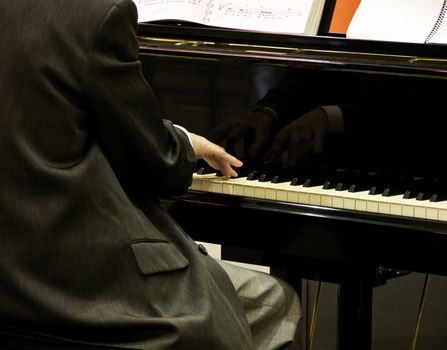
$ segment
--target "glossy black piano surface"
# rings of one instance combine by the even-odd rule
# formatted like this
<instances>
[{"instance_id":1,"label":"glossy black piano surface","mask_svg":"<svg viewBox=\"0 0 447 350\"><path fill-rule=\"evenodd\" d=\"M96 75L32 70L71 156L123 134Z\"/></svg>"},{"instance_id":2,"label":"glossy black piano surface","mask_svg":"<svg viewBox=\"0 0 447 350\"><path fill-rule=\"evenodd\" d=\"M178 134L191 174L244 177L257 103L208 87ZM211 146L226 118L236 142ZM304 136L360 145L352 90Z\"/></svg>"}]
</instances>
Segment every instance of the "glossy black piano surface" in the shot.
<instances>
[{"instance_id":1,"label":"glossy black piano surface","mask_svg":"<svg viewBox=\"0 0 447 350\"><path fill-rule=\"evenodd\" d=\"M293 75L298 81L296 114L301 114L316 104L361 104L346 132L326 139L322 155L310 155L306 163L296 167L287 166L287 152L274 162L250 159L247 153L250 138L240 141L232 151L246 163L237 180L250 183L239 192L236 186L208 185L219 178L199 162L197 176L189 192L175 200L169 210L195 239L218 243L231 247L225 258L239 260L242 254L247 262L258 263L296 272L301 277L334 281L346 287L351 298L355 289L367 296L372 286L383 282L377 268L382 267L447 275L447 266L444 252L447 247L447 169L444 163L445 142L444 103L447 80L447 47L443 45L428 45L358 41L326 36L313 37L273 35L173 24L142 24L140 30L140 49L144 72L160 101L165 117L213 140L215 128L231 118L245 115L270 87L276 87L285 75ZM359 321L355 306L345 308L349 325L358 322L359 338L346 340L346 324L339 329L345 342L341 349L368 348L368 311ZM323 193L344 197L339 206L333 198L328 206ZM309 192L303 201L297 193L297 187ZM275 181L281 183L282 191L272 190ZM265 195L264 184L274 193L273 197ZM376 209L366 208L372 202ZM258 196L254 188L262 189ZM203 178L199 173L210 173ZM355 207L363 201L364 207ZM367 196L373 199L369 204Z\"/></svg>"},{"instance_id":2,"label":"glossy black piano surface","mask_svg":"<svg viewBox=\"0 0 447 350\"><path fill-rule=\"evenodd\" d=\"M444 45L430 45L359 41L333 37L317 37L272 35L196 26L177 25L142 24L140 30L143 69L160 101L165 116L192 131L213 139L213 130L225 120L243 115L271 88L277 86L285 74L294 74L302 87L297 90L297 115L318 104L358 103L363 105L355 117L354 126L343 134L325 140L323 154L309 157L308 164L292 169L279 166L280 162L252 162L246 154L246 146L242 141L233 152L247 164L240 172L241 177L248 175L247 170L269 177L280 175L280 181L311 188L319 186L335 193L367 191L373 198L386 197L405 199L412 203L428 203L429 208L440 206L442 213L437 213L435 219L430 215L414 217L353 210L334 206L330 207L242 196L221 195L192 191L181 199L212 202L210 197L219 202L262 203L261 208L271 207L274 212L305 213L310 210L316 215L344 222L364 222L366 227L375 222L385 231L388 225L393 233L396 226L437 234L442 238L447 230L444 207L447 211L447 176L443 158L444 144L444 94L446 85L447 49ZM373 113L366 113L377 105L381 106ZM309 55L316 58L309 61Z\"/></svg>"}]
</instances>

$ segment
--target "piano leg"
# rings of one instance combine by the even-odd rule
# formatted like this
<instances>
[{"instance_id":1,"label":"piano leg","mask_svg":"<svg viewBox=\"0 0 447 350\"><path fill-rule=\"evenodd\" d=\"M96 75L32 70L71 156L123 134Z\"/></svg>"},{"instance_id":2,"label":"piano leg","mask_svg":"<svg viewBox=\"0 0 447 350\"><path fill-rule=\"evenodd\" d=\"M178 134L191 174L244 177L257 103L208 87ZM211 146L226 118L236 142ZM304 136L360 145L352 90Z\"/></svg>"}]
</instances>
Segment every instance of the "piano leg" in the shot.
<instances>
[{"instance_id":1,"label":"piano leg","mask_svg":"<svg viewBox=\"0 0 447 350\"><path fill-rule=\"evenodd\" d=\"M338 307L338 337L337 346L338 350L344 350L359 349L366 350L371 349L372 325L372 285L370 280L359 278L341 280L339 286Z\"/></svg>"}]
</instances>

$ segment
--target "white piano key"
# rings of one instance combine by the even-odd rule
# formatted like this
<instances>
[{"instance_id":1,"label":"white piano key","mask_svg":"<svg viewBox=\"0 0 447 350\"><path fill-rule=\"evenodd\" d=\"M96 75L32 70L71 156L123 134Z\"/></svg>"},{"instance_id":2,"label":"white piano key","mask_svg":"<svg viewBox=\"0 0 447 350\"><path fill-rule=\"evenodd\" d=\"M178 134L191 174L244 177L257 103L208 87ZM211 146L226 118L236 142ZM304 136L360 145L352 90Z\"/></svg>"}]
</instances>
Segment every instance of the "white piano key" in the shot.
<instances>
[{"instance_id":1,"label":"white piano key","mask_svg":"<svg viewBox=\"0 0 447 350\"><path fill-rule=\"evenodd\" d=\"M321 204L322 206L331 207L333 206L332 202L332 198L334 198L330 195L321 195Z\"/></svg>"},{"instance_id":2,"label":"white piano key","mask_svg":"<svg viewBox=\"0 0 447 350\"><path fill-rule=\"evenodd\" d=\"M287 201L294 203L299 203L299 193L294 191L287 191Z\"/></svg>"},{"instance_id":3,"label":"white piano key","mask_svg":"<svg viewBox=\"0 0 447 350\"><path fill-rule=\"evenodd\" d=\"M353 198L344 198L343 205L344 209L356 210L355 209L355 199Z\"/></svg>"},{"instance_id":4,"label":"white piano key","mask_svg":"<svg viewBox=\"0 0 447 350\"><path fill-rule=\"evenodd\" d=\"M222 183L222 188L223 194L227 194L232 195L233 193L233 186L230 181L226 180L228 181Z\"/></svg>"},{"instance_id":5,"label":"white piano key","mask_svg":"<svg viewBox=\"0 0 447 350\"><path fill-rule=\"evenodd\" d=\"M384 214L390 214L391 210L391 204L387 202L380 202L382 201L378 202L378 212Z\"/></svg>"},{"instance_id":6,"label":"white piano key","mask_svg":"<svg viewBox=\"0 0 447 350\"><path fill-rule=\"evenodd\" d=\"M332 206L336 208L340 208L343 209L344 207L344 201L343 197L339 195L339 193L337 193L337 195L332 198Z\"/></svg>"},{"instance_id":7,"label":"white piano key","mask_svg":"<svg viewBox=\"0 0 447 350\"><path fill-rule=\"evenodd\" d=\"M208 182L216 178L216 174L214 173L212 174L203 174L205 175L198 174L194 174L190 188L190 189L195 190L201 191L205 191L207 190L203 188L203 184Z\"/></svg>"},{"instance_id":8,"label":"white piano key","mask_svg":"<svg viewBox=\"0 0 447 350\"><path fill-rule=\"evenodd\" d=\"M367 211L367 200L363 199L355 199L355 210L362 211Z\"/></svg>"},{"instance_id":9,"label":"white piano key","mask_svg":"<svg viewBox=\"0 0 447 350\"><path fill-rule=\"evenodd\" d=\"M426 218L429 219L434 220L438 220L438 214L439 210L434 208L427 207L426 210Z\"/></svg>"},{"instance_id":10,"label":"white piano key","mask_svg":"<svg viewBox=\"0 0 447 350\"><path fill-rule=\"evenodd\" d=\"M414 207L412 205L408 204L404 204L403 206L402 204L402 215L405 216L410 217L414 217Z\"/></svg>"},{"instance_id":11,"label":"white piano key","mask_svg":"<svg viewBox=\"0 0 447 350\"><path fill-rule=\"evenodd\" d=\"M321 196L320 194L316 194L314 193L315 194L310 194L310 197L309 204L314 205L321 205Z\"/></svg>"},{"instance_id":12,"label":"white piano key","mask_svg":"<svg viewBox=\"0 0 447 350\"><path fill-rule=\"evenodd\" d=\"M379 213L379 205L378 201L372 199L367 201L367 212Z\"/></svg>"},{"instance_id":13,"label":"white piano key","mask_svg":"<svg viewBox=\"0 0 447 350\"><path fill-rule=\"evenodd\" d=\"M415 207L414 208L414 216L417 218L421 218L425 219L426 217L426 208L422 206L417 206Z\"/></svg>"},{"instance_id":14,"label":"white piano key","mask_svg":"<svg viewBox=\"0 0 447 350\"><path fill-rule=\"evenodd\" d=\"M300 192L302 193L298 193L298 202L304 204L310 204L310 193L306 192Z\"/></svg>"},{"instance_id":15,"label":"white piano key","mask_svg":"<svg viewBox=\"0 0 447 350\"><path fill-rule=\"evenodd\" d=\"M276 193L276 189L272 188L266 188L265 198L271 200L276 200L277 198Z\"/></svg>"},{"instance_id":16,"label":"white piano key","mask_svg":"<svg viewBox=\"0 0 447 350\"><path fill-rule=\"evenodd\" d=\"M395 203L391 203L390 206L390 214L400 216L402 215L402 204Z\"/></svg>"}]
</instances>

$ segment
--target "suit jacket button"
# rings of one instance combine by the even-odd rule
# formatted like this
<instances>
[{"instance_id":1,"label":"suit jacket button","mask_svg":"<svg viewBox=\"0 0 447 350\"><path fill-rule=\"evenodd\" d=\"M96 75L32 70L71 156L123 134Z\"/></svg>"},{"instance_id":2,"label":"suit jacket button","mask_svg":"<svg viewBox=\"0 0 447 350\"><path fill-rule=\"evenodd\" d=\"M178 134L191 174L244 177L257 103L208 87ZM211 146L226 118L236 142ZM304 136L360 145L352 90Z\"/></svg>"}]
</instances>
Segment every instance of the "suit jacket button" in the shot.
<instances>
[{"instance_id":1,"label":"suit jacket button","mask_svg":"<svg viewBox=\"0 0 447 350\"><path fill-rule=\"evenodd\" d=\"M201 244L198 244L198 248L201 254L202 253L204 255L208 255L208 252L205 246Z\"/></svg>"}]
</instances>

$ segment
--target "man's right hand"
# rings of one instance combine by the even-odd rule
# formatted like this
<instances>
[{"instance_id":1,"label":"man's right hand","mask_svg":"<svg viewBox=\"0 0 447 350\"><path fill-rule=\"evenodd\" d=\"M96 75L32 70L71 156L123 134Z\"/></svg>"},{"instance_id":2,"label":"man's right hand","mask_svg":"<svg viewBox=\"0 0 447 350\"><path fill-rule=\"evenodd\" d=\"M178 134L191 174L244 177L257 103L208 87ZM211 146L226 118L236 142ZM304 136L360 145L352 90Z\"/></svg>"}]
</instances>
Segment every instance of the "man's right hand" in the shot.
<instances>
[{"instance_id":1,"label":"man's right hand","mask_svg":"<svg viewBox=\"0 0 447 350\"><path fill-rule=\"evenodd\" d=\"M210 141L204 137L190 132L189 134L192 144L193 149L195 153L197 159L203 159L213 168L220 171L224 177L235 177L239 174L232 168L234 167L240 167L244 164L240 160L230 154L226 152L224 148Z\"/></svg>"}]
</instances>

